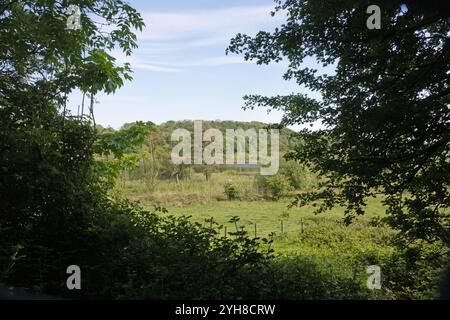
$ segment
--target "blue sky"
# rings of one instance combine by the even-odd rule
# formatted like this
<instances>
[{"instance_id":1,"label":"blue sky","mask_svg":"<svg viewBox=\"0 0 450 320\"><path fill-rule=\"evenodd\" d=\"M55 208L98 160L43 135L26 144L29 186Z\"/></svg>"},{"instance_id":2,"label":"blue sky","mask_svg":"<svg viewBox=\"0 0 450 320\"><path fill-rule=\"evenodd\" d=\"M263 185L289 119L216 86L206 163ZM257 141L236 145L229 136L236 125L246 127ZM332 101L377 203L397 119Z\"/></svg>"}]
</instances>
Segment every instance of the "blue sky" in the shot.
<instances>
[{"instance_id":1,"label":"blue sky","mask_svg":"<svg viewBox=\"0 0 450 320\"><path fill-rule=\"evenodd\" d=\"M134 82L129 82L113 96L99 95L95 109L96 121L103 125L118 128L125 123L139 120L160 123L170 120L230 120L276 122L282 118L278 112L267 114L266 110L245 111L241 110L243 103L242 97L246 94L262 94L266 95L285 94L299 91L299 87L293 82L287 82L281 79L287 64L275 64L268 66L258 66L254 63L244 62L242 58L234 55L226 56L225 51L231 38L238 32L253 34L260 30L272 30L283 22L283 16L270 17L270 12L274 6L273 0L185 0L155 1L133 0L129 2L139 10L145 20L146 28L143 32L138 34L139 49L129 58L119 53L114 53L119 62L130 62L134 71ZM73 111L81 97L76 94L71 97L70 103Z\"/></svg>"}]
</instances>

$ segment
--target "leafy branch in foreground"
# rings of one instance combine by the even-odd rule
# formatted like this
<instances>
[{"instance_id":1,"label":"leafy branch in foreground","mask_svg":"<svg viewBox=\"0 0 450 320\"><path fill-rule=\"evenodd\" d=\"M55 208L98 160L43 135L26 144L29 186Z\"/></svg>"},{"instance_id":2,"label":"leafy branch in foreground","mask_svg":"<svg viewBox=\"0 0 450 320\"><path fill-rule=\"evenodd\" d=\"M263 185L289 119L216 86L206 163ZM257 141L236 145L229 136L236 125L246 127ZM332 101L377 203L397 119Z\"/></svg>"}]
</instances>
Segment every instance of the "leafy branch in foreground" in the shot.
<instances>
[{"instance_id":1,"label":"leafy branch in foreground","mask_svg":"<svg viewBox=\"0 0 450 320\"><path fill-rule=\"evenodd\" d=\"M318 203L318 213L339 205L346 206L346 222L363 213L367 198L383 194L387 210L389 223L405 237L412 240L441 241L450 246L449 186L450 182L450 37L450 7L442 2L399 1L377 1L382 10L382 30L369 30L366 26L367 1L315 1L279 0L273 14L287 14L286 22L273 32L260 32L254 37L238 34L231 42L228 52L244 54L246 59L262 64L285 60L290 64L283 77L320 94L315 99L302 94L293 94L288 96L266 97L250 95L246 97L246 108L261 106L284 111L283 125L320 123L320 129L316 130L306 127L299 132L300 143L287 156L306 165L322 177L321 186L315 191L298 195L296 204ZM311 59L324 68L319 70L310 63Z\"/></svg>"},{"instance_id":2,"label":"leafy branch in foreground","mask_svg":"<svg viewBox=\"0 0 450 320\"><path fill-rule=\"evenodd\" d=\"M101 91L111 94L123 85L123 81L131 79L131 70L129 64L118 65L116 59L109 54L115 48L129 55L137 46L135 30L142 30L144 23L139 13L126 2L121 0L102 1L98 0L82 0L66 1L44 0L42 1L0 1L0 104L5 105L37 90L44 102L51 102L59 108L65 106L68 94L77 89L92 96ZM78 6L81 11L81 30L66 30L66 11L70 4Z\"/></svg>"}]
</instances>

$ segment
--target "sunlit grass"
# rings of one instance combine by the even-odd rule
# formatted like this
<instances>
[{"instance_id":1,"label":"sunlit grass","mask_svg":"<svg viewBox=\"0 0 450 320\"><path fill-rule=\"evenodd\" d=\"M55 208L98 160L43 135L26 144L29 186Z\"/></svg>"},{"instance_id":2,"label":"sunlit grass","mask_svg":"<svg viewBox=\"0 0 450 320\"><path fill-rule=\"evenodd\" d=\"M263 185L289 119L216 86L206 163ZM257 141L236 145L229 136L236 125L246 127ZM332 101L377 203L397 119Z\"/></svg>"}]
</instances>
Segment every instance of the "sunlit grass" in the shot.
<instances>
[{"instance_id":1,"label":"sunlit grass","mask_svg":"<svg viewBox=\"0 0 450 320\"><path fill-rule=\"evenodd\" d=\"M186 180L179 183L172 181L159 181L154 188L148 188L140 181L126 181L121 188L121 192L132 200L136 200L150 210L156 205L162 205L168 209L169 214L191 216L191 220L206 226L210 224L207 220L213 218L217 223L225 227L221 231L224 236L236 231L236 225L229 220L235 216L239 217L238 227L245 227L249 235L268 238L270 234L274 235L274 248L278 254L287 254L296 253L301 255L332 260L347 260L356 255L381 255L392 251L390 241L394 232L386 226L374 226L371 222L374 217L380 217L386 213L380 197L368 199L365 215L356 218L353 224L347 226L343 223L344 213L344 208L335 208L328 212L316 215L313 206L297 207L290 207L291 199L284 199L280 201L263 200L259 195L255 183L255 177L228 173L214 174L210 181L205 181L204 177L199 174L193 175L191 180ZM224 193L224 185L229 182L238 186L242 200L228 201Z\"/></svg>"}]
</instances>

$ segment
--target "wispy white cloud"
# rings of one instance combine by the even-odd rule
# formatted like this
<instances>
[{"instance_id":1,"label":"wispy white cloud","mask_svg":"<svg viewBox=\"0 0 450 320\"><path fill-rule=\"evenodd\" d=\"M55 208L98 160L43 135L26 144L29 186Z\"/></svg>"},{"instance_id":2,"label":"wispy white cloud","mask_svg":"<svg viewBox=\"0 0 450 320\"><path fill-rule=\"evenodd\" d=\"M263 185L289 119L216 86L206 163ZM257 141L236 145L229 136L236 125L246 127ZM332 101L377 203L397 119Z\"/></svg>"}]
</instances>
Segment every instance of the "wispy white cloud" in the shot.
<instances>
[{"instance_id":1,"label":"wispy white cloud","mask_svg":"<svg viewBox=\"0 0 450 320\"><path fill-rule=\"evenodd\" d=\"M119 64L129 63L132 69L137 69L149 71L153 72L168 73L176 73L184 71L180 68L179 68L174 65L166 65L159 63L156 61L150 61L147 59L143 58L138 54L131 56L127 56L119 51L115 51L113 54Z\"/></svg>"},{"instance_id":2,"label":"wispy white cloud","mask_svg":"<svg viewBox=\"0 0 450 320\"><path fill-rule=\"evenodd\" d=\"M176 73L181 72L184 70L177 68L168 67L166 66L156 65L145 63L131 63L132 68L156 72L167 73Z\"/></svg>"},{"instance_id":3,"label":"wispy white cloud","mask_svg":"<svg viewBox=\"0 0 450 320\"><path fill-rule=\"evenodd\" d=\"M270 13L274 6L247 6L216 9L174 12L144 12L142 15L146 23L147 27L140 36L140 39L163 40L186 38L209 38L208 35L213 36L234 34L243 30L248 31L254 31L263 25L267 25L281 18L277 16L271 19Z\"/></svg>"},{"instance_id":4,"label":"wispy white cloud","mask_svg":"<svg viewBox=\"0 0 450 320\"><path fill-rule=\"evenodd\" d=\"M220 56L216 57L210 57L202 59L191 61L185 61L177 63L162 63L162 64L157 61L146 61L145 59L141 60L137 58L131 58L127 57L119 58L118 61L122 63L126 62L130 63L131 67L134 69L146 70L146 71L166 73L177 73L187 71L191 68L198 67L210 67L227 65L247 63L251 63L246 61L242 57L232 56Z\"/></svg>"},{"instance_id":5,"label":"wispy white cloud","mask_svg":"<svg viewBox=\"0 0 450 320\"><path fill-rule=\"evenodd\" d=\"M243 57L233 56L219 56L221 57L217 57L207 58L201 61L197 61L197 65L202 66L217 66L235 64L249 63L251 62L245 61Z\"/></svg>"},{"instance_id":6,"label":"wispy white cloud","mask_svg":"<svg viewBox=\"0 0 450 320\"><path fill-rule=\"evenodd\" d=\"M273 26L281 21L282 17L269 15L274 6L248 6L202 10L193 10L174 12L146 12L142 13L147 27L142 33L138 35L139 47L132 58L120 56L119 61L124 62L129 62L133 68L153 72L174 73L186 71L198 67L210 67L237 64L241 64L245 62L242 57L226 56L224 51L232 37L238 33L255 33L262 29L273 29Z\"/></svg>"}]
</instances>

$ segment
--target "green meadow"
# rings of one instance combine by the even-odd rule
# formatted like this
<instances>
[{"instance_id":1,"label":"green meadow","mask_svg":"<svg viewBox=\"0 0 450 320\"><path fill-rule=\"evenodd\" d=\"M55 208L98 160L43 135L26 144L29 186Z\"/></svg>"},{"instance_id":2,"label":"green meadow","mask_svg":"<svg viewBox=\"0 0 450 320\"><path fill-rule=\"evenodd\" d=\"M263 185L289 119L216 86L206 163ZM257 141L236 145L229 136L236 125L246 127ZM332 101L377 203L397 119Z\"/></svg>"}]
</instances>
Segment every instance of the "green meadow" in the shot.
<instances>
[{"instance_id":1,"label":"green meadow","mask_svg":"<svg viewBox=\"0 0 450 320\"><path fill-rule=\"evenodd\" d=\"M365 255L378 257L392 253L393 249L391 241L395 232L379 222L385 211L380 199L369 199L365 215L356 218L352 224L348 225L344 224L344 208L336 208L327 213L314 214L314 206L296 207L290 206L292 199L287 197L277 201L258 199L253 176L243 176L224 173L213 176L211 180L207 182L199 175L194 177L190 180L178 183L171 181L160 181L154 189L148 190L144 184L138 181L123 181L120 188L122 193L132 200L137 201L150 211L157 205L165 207L170 215L181 216L188 216L193 221L206 226L210 225L212 218L217 224L224 226L221 230L223 236L244 229L251 237L266 238L272 237L274 241L273 246L277 255L290 255L294 254L331 261L344 260L351 263L353 257ZM239 200L228 201L224 195L223 185L226 181L231 181L239 186L246 197L255 200ZM235 223L230 221L235 217L239 217L239 221Z\"/></svg>"}]
</instances>

